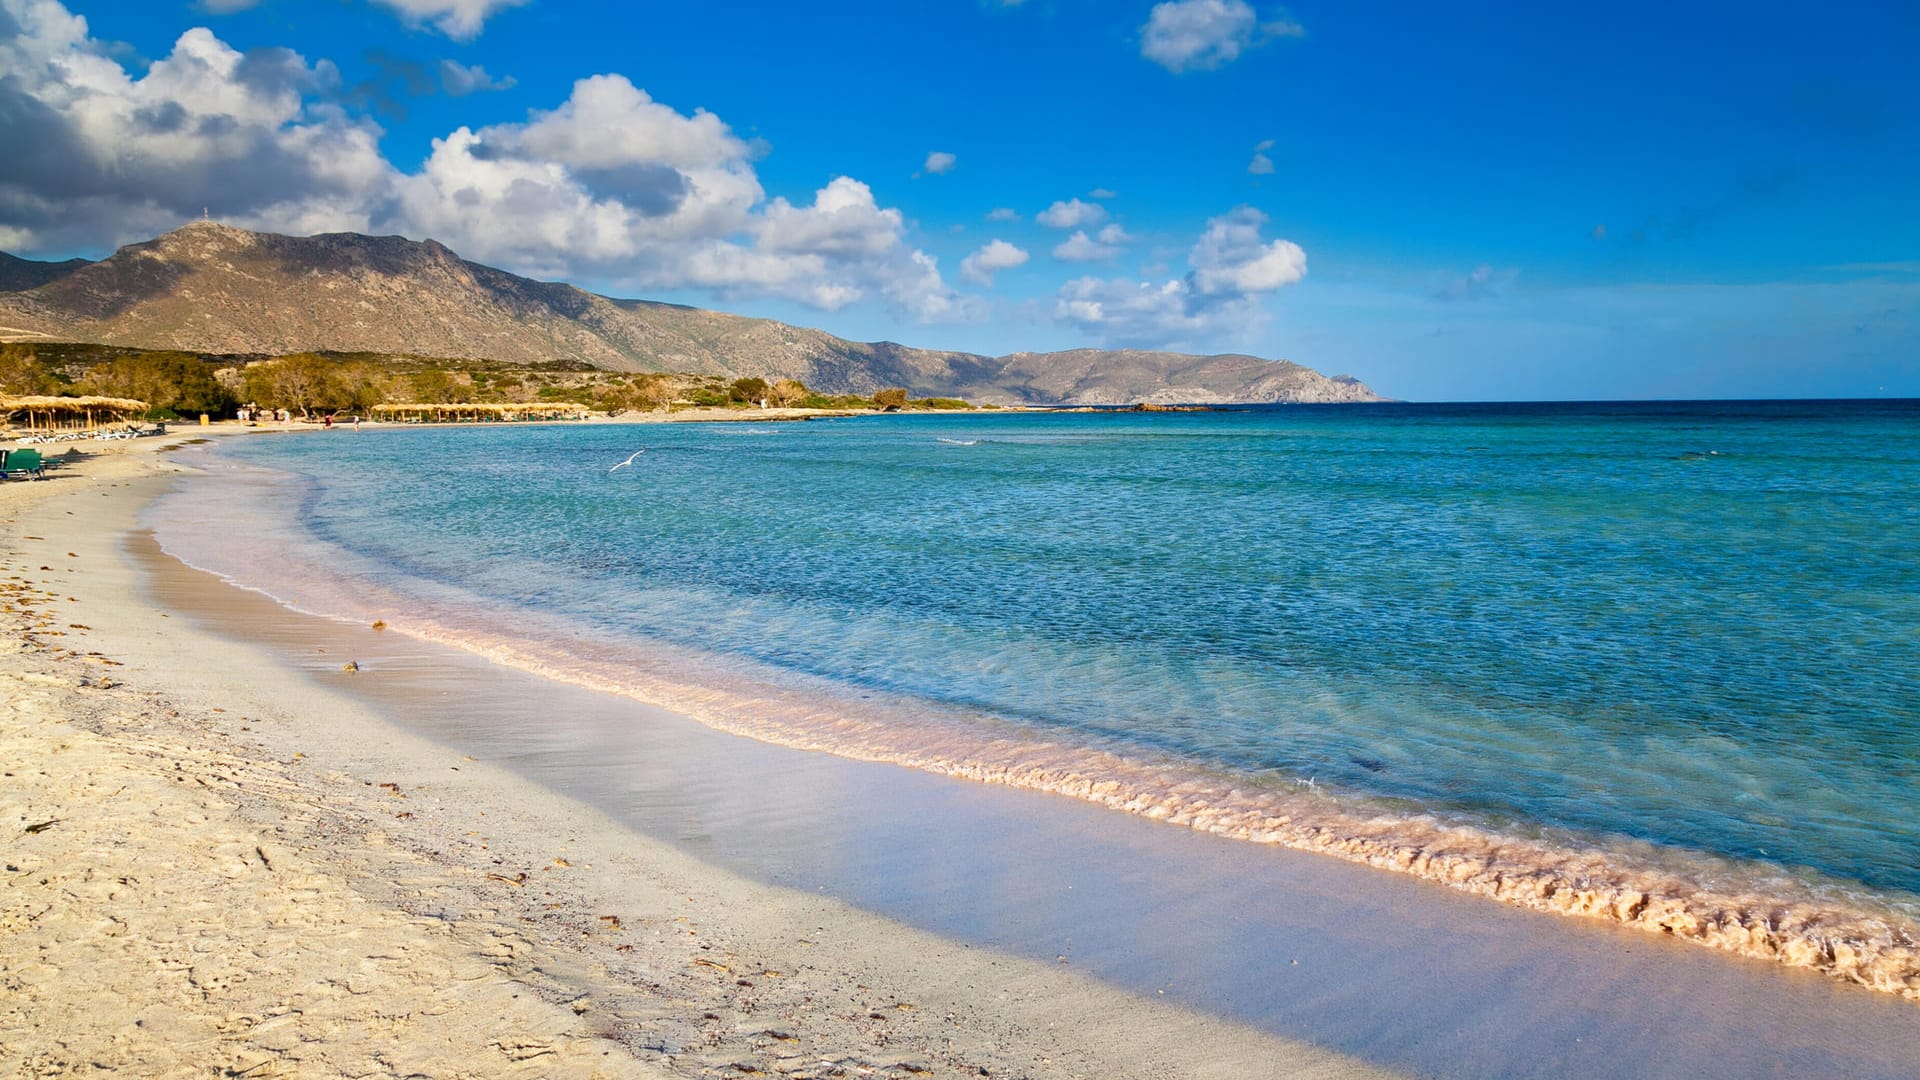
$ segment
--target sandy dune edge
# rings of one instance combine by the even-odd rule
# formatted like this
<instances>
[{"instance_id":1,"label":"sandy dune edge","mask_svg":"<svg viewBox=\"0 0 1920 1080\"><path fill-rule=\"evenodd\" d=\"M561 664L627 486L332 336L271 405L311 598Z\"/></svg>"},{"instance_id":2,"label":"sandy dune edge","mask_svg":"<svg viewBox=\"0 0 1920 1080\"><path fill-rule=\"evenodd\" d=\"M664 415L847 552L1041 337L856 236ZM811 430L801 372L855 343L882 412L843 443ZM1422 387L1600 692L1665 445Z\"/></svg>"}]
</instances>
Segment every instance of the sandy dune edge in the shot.
<instances>
[{"instance_id":1,"label":"sandy dune edge","mask_svg":"<svg viewBox=\"0 0 1920 1080\"><path fill-rule=\"evenodd\" d=\"M285 1076L1350 1076L1371 1070L1331 1055L1123 993L1062 969L946 942L826 900L741 880L625 830L591 811L404 732L248 648L211 638L145 603L119 547L138 508L178 465L139 442L62 457L46 482L0 484L0 638L0 860L0 1075Z\"/></svg>"}]
</instances>

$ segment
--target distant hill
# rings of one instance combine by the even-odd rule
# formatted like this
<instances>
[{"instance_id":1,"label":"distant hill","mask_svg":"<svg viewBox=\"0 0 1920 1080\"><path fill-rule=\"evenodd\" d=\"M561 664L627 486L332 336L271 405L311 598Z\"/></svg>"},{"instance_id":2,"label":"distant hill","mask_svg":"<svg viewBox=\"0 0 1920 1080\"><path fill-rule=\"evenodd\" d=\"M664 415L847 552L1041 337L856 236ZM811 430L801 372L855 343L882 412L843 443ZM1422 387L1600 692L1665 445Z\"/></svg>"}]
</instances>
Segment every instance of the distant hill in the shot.
<instances>
[{"instance_id":1,"label":"distant hill","mask_svg":"<svg viewBox=\"0 0 1920 1080\"><path fill-rule=\"evenodd\" d=\"M1294 363L1243 356L1195 356L1166 352L1081 350L1000 357L847 341L822 331L685 306L602 297L566 284L535 281L462 259L438 242L342 233L296 238L197 222L150 241L129 245L98 263L39 264L7 256L0 273L45 273L16 267L66 267L24 290L0 291L0 326L25 336L228 354L270 354L309 350L406 354L530 363L576 360L604 369L797 378L823 393L861 393L901 385L917 396L961 396L984 403L1089 403L1258 401L1348 402L1383 400L1351 377L1327 377Z\"/></svg>"},{"instance_id":2,"label":"distant hill","mask_svg":"<svg viewBox=\"0 0 1920 1080\"><path fill-rule=\"evenodd\" d=\"M24 259L0 251L0 293L18 292L35 288L55 280L91 263L84 259L73 259L60 262L47 262Z\"/></svg>"}]
</instances>

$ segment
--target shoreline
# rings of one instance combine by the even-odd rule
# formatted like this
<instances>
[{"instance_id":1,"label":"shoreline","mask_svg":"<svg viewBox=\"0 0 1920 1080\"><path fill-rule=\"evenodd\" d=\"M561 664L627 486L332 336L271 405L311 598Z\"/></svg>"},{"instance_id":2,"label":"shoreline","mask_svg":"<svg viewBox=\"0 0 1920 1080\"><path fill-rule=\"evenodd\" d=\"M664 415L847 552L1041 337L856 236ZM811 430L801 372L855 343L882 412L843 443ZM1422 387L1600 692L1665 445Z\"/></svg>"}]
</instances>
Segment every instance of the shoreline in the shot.
<instances>
[{"instance_id":1,"label":"shoreline","mask_svg":"<svg viewBox=\"0 0 1920 1080\"><path fill-rule=\"evenodd\" d=\"M452 630L405 597L388 597L356 613L364 622L381 617L393 630L541 676L663 707L721 731L780 745L1014 789L1044 792L1270 849L1310 852L1414 878L1511 907L1623 926L1652 937L1671 938L1721 953L1804 969L1910 1001L1920 1001L1920 920L1891 900L1855 895L1846 881L1800 878L1700 852L1690 861L1649 846L1570 844L1360 801L1237 783L1235 778L1061 741L1043 732L1000 737L994 732L951 730L934 720L908 723L852 700L826 718L776 679L747 676L723 686L653 673L685 667L692 657L623 656L620 664L582 662L584 641L547 640L493 627ZM332 579L326 565L314 564L307 574ZM354 620L323 603L329 614Z\"/></svg>"},{"instance_id":2,"label":"shoreline","mask_svg":"<svg viewBox=\"0 0 1920 1080\"><path fill-rule=\"evenodd\" d=\"M141 556L137 506L186 469L136 443L84 459L37 486L0 487L14 583L31 582L36 616L50 631L0 669L0 678L49 680L59 698L0 734L17 760L53 758L67 741L97 737L128 753L145 777L195 787L197 804L154 838L166 807L138 805L139 832L173 860L300 866L304 882L331 883L323 921L354 944L345 950L290 950L283 958L244 920L222 920L226 877L200 882L198 951L239 959L236 970L191 981L172 1030L207 1034L168 1042L126 1026L176 989L129 991L75 971L194 970L176 949L187 912L139 899L149 953L123 962L102 929L129 898L109 895L58 934L32 921L42 877L68 890L112 847L86 838L0 886L0 982L33 995L0 1005L0 1059L138 1061L149 1074L204 1074L172 1044L261 1051L232 1061L249 1075L389 1075L392 1040L433 1047L435 1066L479 1075L1385 1076L1384 1066L1417 1074L1753 1075L1790 1060L1804 1074L1919 1077L1920 1017L1908 1004L1806 973L1689 949L1591 921L1539 915L1451 892L1404 876L1272 847L1251 847L1082 802L729 737L667 713L635 729L636 704L360 625L294 613L150 551ZM557 708L617 712L613 724L555 731L545 745L515 721ZM59 790L62 823L30 839L68 841L94 812ZM660 760L654 731L722 746L717 752ZM359 945L384 918L409 931L376 956ZM247 831L205 836L210 808L230 805ZM639 819L615 809L648 789L628 774L654 765L661 794L640 797ZM331 1013L302 996L314 984L368 1010ZM425 680L409 696L374 693L408 671ZM479 973L479 987L412 971ZM746 836L760 859L712 846ZM46 950L71 942L65 963L46 963ZM365 671L340 671L342 656L369 661Z\"/></svg>"},{"instance_id":3,"label":"shoreline","mask_svg":"<svg viewBox=\"0 0 1920 1080\"><path fill-rule=\"evenodd\" d=\"M1385 1076L1353 1059L1115 989L1074 970L954 943L824 898L761 884L704 864L493 764L466 760L245 645L218 638L153 605L122 548L140 508L182 471L149 440L65 457L46 480L1 487L14 650L0 672L11 688L4 738L10 763L36 769L36 784L8 788L0 810L21 821L0 896L0 980L13 991L0 1014L0 1060L36 1076L105 1062L159 1075L201 1074L210 1060L247 1075L405 1074L410 1066L498 1075L699 1075L725 1069L796 1075Z\"/></svg>"}]
</instances>

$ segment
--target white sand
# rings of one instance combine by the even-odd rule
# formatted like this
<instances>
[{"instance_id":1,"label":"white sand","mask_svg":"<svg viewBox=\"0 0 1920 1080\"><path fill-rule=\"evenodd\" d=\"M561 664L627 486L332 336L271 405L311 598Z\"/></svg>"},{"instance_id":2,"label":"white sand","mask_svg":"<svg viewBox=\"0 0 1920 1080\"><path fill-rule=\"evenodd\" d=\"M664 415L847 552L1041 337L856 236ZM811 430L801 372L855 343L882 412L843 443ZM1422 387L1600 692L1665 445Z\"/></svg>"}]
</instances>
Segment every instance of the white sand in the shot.
<instances>
[{"instance_id":1,"label":"white sand","mask_svg":"<svg viewBox=\"0 0 1920 1080\"><path fill-rule=\"evenodd\" d=\"M211 637L145 602L120 542L176 463L148 441L82 445L79 458L57 457L46 481L1 484L0 639L0 859L0 1075L463 1076L1375 1076L1350 1060L1123 992L1054 966L951 943L825 899L746 881L623 828L592 810L410 734L252 649Z\"/></svg>"}]
</instances>

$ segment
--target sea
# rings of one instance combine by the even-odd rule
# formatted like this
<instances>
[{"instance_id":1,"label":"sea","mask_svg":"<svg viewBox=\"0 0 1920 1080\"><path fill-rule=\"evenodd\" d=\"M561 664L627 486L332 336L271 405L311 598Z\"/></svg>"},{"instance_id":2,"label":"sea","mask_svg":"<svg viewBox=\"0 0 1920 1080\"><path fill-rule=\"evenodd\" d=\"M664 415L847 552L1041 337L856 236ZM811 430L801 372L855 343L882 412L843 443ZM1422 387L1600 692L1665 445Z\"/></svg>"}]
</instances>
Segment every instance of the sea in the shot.
<instances>
[{"instance_id":1,"label":"sea","mask_svg":"<svg viewBox=\"0 0 1920 1080\"><path fill-rule=\"evenodd\" d=\"M1749 930L1872 924L1884 945L1902 946L1920 903L1920 401L1269 405L1195 412L983 412L886 415L786 423L423 426L214 440L182 458L205 470L153 509L155 535L170 554L300 609L460 646L545 675L662 704L716 727L792 746L1059 793L1245 840L1326 851L1540 908L1647 918L1744 919Z\"/></svg>"}]
</instances>

